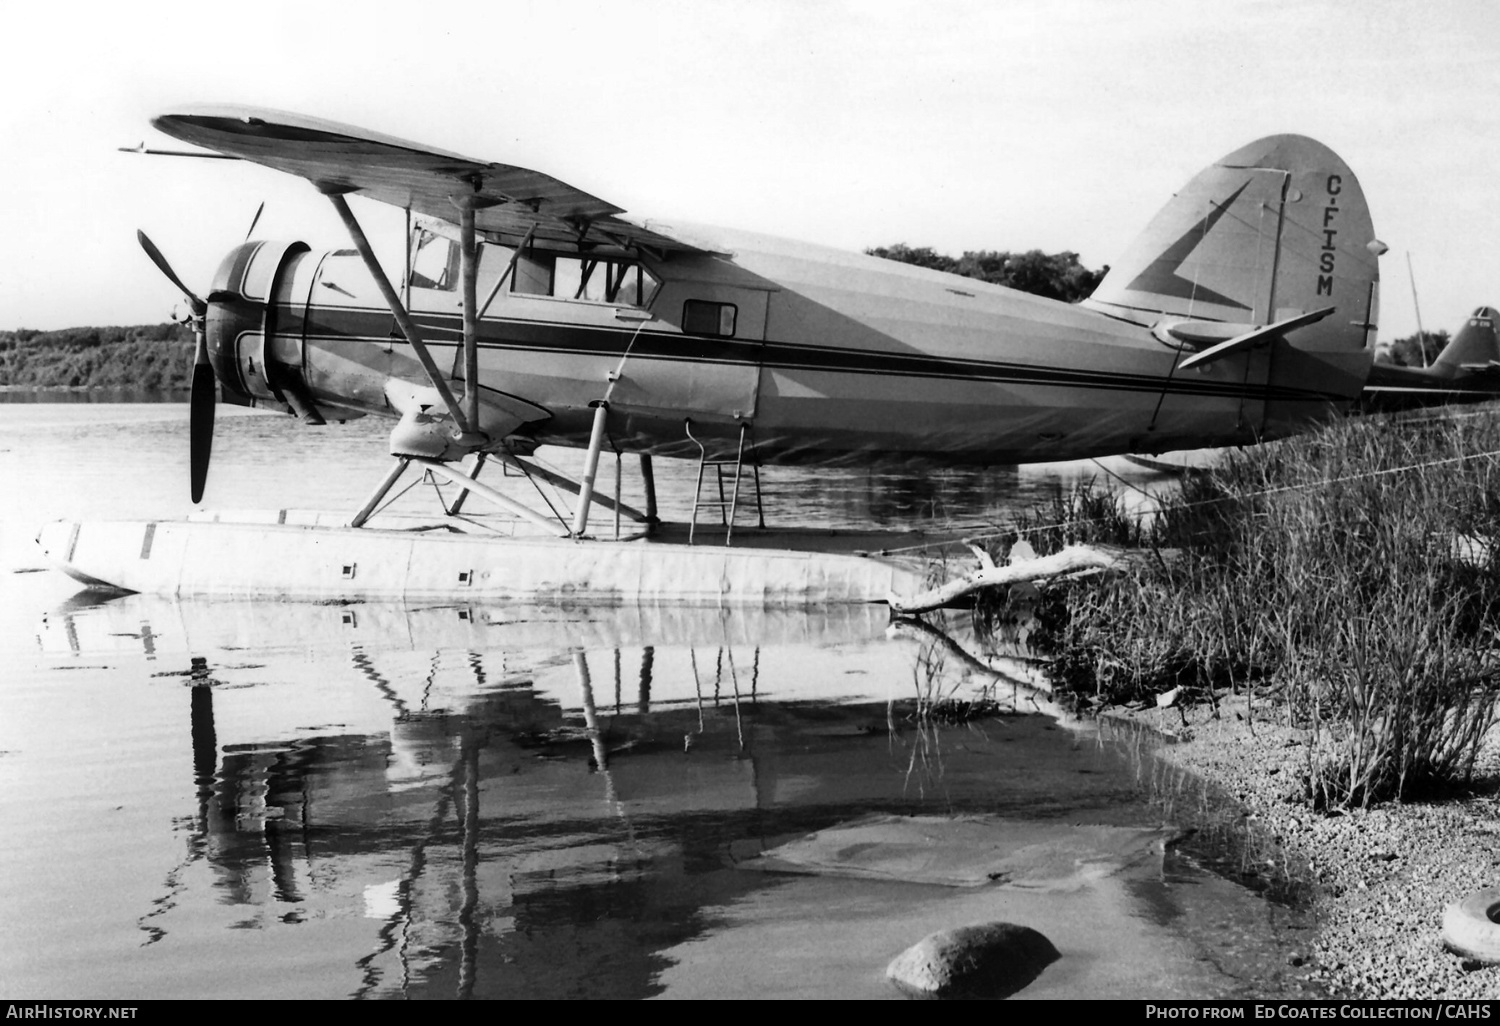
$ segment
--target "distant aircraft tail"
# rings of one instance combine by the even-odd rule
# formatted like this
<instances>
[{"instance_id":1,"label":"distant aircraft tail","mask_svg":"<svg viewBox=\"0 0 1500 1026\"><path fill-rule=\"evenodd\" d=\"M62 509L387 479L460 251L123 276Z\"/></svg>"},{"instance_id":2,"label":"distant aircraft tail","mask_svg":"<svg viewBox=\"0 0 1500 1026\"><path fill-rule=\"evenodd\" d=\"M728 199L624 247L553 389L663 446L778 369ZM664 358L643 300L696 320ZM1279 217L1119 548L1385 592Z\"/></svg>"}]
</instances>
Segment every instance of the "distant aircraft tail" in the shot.
<instances>
[{"instance_id":1,"label":"distant aircraft tail","mask_svg":"<svg viewBox=\"0 0 1500 1026\"><path fill-rule=\"evenodd\" d=\"M1084 304L1107 315L1151 327L1161 341L1185 351L1184 365L1205 364L1253 349L1264 352L1261 370L1246 375L1266 382L1268 404L1260 411L1266 436L1279 434L1310 416L1308 399L1278 405L1277 396L1312 383L1327 407L1358 396L1372 359L1378 304L1378 257L1386 248L1375 237L1368 209L1356 176L1333 151L1306 136L1280 135L1261 139L1232 153L1198 174L1161 210Z\"/></svg>"},{"instance_id":2,"label":"distant aircraft tail","mask_svg":"<svg viewBox=\"0 0 1500 1026\"><path fill-rule=\"evenodd\" d=\"M1491 307L1481 306L1473 311L1466 323L1445 347L1434 362L1434 366L1457 372L1500 369L1500 337L1495 326L1500 323L1500 313Z\"/></svg>"},{"instance_id":3,"label":"distant aircraft tail","mask_svg":"<svg viewBox=\"0 0 1500 1026\"><path fill-rule=\"evenodd\" d=\"M1368 411L1392 411L1458 403L1482 402L1500 398L1500 338L1497 334L1500 315L1493 307L1482 306L1475 309L1465 324L1448 343L1429 367L1412 367L1383 362L1374 364L1359 407Z\"/></svg>"}]
</instances>

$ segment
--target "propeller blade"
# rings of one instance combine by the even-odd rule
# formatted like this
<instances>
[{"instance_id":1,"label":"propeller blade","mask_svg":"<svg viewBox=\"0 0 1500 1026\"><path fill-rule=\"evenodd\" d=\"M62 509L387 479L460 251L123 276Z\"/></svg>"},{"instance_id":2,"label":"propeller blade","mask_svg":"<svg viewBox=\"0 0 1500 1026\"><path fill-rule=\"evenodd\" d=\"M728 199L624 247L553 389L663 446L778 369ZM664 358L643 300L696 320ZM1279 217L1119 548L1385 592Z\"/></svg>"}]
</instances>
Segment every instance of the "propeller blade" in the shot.
<instances>
[{"instance_id":1,"label":"propeller blade","mask_svg":"<svg viewBox=\"0 0 1500 1026\"><path fill-rule=\"evenodd\" d=\"M142 230L137 230L138 241L147 255L158 268L182 293L189 303L194 315L198 317L203 316L207 309L206 303L187 288L173 270L162 253ZM206 365L206 354L204 358Z\"/></svg>"},{"instance_id":2,"label":"propeller blade","mask_svg":"<svg viewBox=\"0 0 1500 1026\"><path fill-rule=\"evenodd\" d=\"M245 241L248 241L253 233L264 210L265 205L262 201L253 217L245 237Z\"/></svg>"},{"instance_id":3,"label":"propeller blade","mask_svg":"<svg viewBox=\"0 0 1500 1026\"><path fill-rule=\"evenodd\" d=\"M201 502L206 482L211 452L216 402L215 374L208 360L205 336L201 330L197 334L197 348L193 372L190 401L190 455L191 499L194 504Z\"/></svg>"}]
</instances>

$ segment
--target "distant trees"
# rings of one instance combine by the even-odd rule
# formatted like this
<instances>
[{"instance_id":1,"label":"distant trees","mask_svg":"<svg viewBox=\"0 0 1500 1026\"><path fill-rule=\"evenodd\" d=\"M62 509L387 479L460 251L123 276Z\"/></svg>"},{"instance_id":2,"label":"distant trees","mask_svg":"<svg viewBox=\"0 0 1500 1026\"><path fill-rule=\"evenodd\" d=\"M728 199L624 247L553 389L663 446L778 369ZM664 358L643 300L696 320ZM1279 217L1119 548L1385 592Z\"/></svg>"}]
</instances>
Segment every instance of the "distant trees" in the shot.
<instances>
[{"instance_id":1,"label":"distant trees","mask_svg":"<svg viewBox=\"0 0 1500 1026\"><path fill-rule=\"evenodd\" d=\"M912 248L903 242L892 246L868 248L866 254L960 275L1046 297L1072 303L1088 297L1107 273L1108 266L1096 271L1084 267L1079 261L1078 254L1070 251L1048 254L1035 250L1019 253L1004 251L970 251L957 258L937 253L929 247Z\"/></svg>"},{"instance_id":2,"label":"distant trees","mask_svg":"<svg viewBox=\"0 0 1500 1026\"><path fill-rule=\"evenodd\" d=\"M190 328L179 323L134 326L80 327L45 332L32 329L0 332L0 384L39 387L123 387L151 391L189 388L194 345Z\"/></svg>"},{"instance_id":3,"label":"distant trees","mask_svg":"<svg viewBox=\"0 0 1500 1026\"><path fill-rule=\"evenodd\" d=\"M1450 340L1450 333L1444 329L1436 332L1419 332L1390 342L1387 350L1391 363L1401 366L1421 367L1430 365Z\"/></svg>"}]
</instances>

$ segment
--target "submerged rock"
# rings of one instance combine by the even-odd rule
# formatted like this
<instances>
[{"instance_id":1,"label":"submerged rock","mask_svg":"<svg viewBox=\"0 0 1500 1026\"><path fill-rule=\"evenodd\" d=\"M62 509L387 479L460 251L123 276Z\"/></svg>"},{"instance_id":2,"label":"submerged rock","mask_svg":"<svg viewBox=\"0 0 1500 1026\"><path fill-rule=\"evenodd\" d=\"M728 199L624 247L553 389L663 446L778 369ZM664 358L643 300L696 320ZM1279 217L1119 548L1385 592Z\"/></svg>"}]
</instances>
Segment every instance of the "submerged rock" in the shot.
<instances>
[{"instance_id":1,"label":"submerged rock","mask_svg":"<svg viewBox=\"0 0 1500 1026\"><path fill-rule=\"evenodd\" d=\"M955 998L1004 998L1016 993L1037 978L1060 954L1045 936L1029 927L1003 922L992 922L933 933L899 955L889 964L885 974L899 990L911 997L948 999Z\"/></svg>"},{"instance_id":2,"label":"submerged rock","mask_svg":"<svg viewBox=\"0 0 1500 1026\"><path fill-rule=\"evenodd\" d=\"M903 817L879 815L832 827L764 852L761 858L743 864L749 868L858 877L955 886L993 885L1037 890L1072 891L1144 860L1160 860L1162 853L1184 833L1172 827L1138 828L1017 820L988 815Z\"/></svg>"}]
</instances>

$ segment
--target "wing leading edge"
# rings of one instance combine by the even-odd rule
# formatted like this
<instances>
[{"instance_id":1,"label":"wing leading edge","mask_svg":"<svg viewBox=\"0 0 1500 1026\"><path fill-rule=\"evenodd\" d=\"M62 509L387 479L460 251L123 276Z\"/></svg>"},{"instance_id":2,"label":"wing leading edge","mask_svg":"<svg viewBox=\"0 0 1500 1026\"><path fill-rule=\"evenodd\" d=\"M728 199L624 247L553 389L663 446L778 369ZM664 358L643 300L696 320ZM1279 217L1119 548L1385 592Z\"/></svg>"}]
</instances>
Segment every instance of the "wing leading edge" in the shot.
<instances>
[{"instance_id":1,"label":"wing leading edge","mask_svg":"<svg viewBox=\"0 0 1500 1026\"><path fill-rule=\"evenodd\" d=\"M697 252L700 248L619 216L624 210L545 174L516 166L482 161L343 124L280 111L248 107L215 105L185 107L152 119L154 127L179 140L305 178L326 191L357 194L444 221L458 221L457 199L473 197L477 205L476 226L480 231L518 238L535 229L536 238L575 243Z\"/></svg>"}]
</instances>

